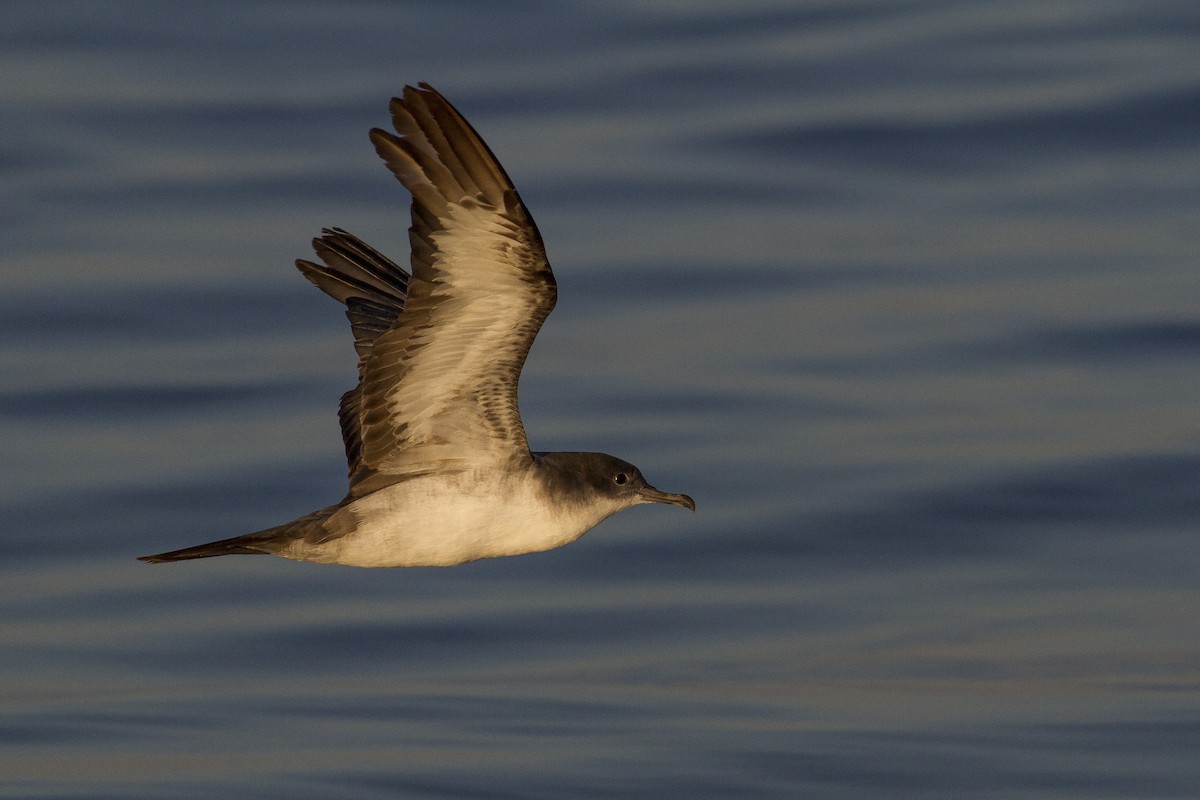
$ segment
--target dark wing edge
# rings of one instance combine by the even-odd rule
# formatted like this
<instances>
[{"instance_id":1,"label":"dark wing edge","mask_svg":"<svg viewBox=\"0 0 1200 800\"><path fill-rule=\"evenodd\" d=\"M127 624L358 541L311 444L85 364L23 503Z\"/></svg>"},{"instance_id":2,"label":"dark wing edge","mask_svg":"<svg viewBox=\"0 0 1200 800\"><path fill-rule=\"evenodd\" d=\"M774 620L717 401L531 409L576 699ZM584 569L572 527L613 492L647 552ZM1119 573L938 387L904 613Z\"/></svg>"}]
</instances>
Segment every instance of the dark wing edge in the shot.
<instances>
[{"instance_id":1,"label":"dark wing edge","mask_svg":"<svg viewBox=\"0 0 1200 800\"><path fill-rule=\"evenodd\" d=\"M362 443L359 417L362 379L366 359L376 339L394 324L404 309L410 277L405 270L355 236L339 228L326 228L321 237L313 239L313 248L323 263L319 264L301 259L296 260L296 266L307 279L327 294L345 305L359 359L359 385L343 394L339 406L339 421L348 464L348 473L352 478L361 464Z\"/></svg>"},{"instance_id":2,"label":"dark wing edge","mask_svg":"<svg viewBox=\"0 0 1200 800\"><path fill-rule=\"evenodd\" d=\"M430 234L446 229L441 220L450 215L449 206L477 202L490 207L509 221L508 237L531 252L525 268L532 282L545 285L545 318L556 303L556 287L546 255L541 234L505 170L486 143L465 118L444 97L424 81L417 88L406 86L402 98L393 98L389 107L397 134L377 128L369 132L376 151L396 177L413 196L411 237L413 273L419 275L432 261L436 246Z\"/></svg>"}]
</instances>

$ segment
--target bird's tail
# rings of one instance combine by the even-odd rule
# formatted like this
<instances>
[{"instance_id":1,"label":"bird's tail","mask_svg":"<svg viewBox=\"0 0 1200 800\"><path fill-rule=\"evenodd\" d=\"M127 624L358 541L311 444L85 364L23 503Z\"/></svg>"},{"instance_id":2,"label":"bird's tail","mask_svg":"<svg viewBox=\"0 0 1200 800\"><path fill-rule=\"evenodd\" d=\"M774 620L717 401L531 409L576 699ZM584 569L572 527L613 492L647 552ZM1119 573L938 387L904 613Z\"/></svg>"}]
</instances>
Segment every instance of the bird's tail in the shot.
<instances>
[{"instance_id":1,"label":"bird's tail","mask_svg":"<svg viewBox=\"0 0 1200 800\"><path fill-rule=\"evenodd\" d=\"M226 555L243 554L267 554L272 551L254 546L254 538L258 534L249 534L200 545L162 553L138 557L138 560L149 563L161 563Z\"/></svg>"},{"instance_id":2,"label":"bird's tail","mask_svg":"<svg viewBox=\"0 0 1200 800\"><path fill-rule=\"evenodd\" d=\"M328 506L285 524L255 532L182 549L138 557L138 560L149 563L160 563L238 554L277 554L295 540L312 534L315 529L319 530L322 522L337 510L338 506Z\"/></svg>"}]
</instances>

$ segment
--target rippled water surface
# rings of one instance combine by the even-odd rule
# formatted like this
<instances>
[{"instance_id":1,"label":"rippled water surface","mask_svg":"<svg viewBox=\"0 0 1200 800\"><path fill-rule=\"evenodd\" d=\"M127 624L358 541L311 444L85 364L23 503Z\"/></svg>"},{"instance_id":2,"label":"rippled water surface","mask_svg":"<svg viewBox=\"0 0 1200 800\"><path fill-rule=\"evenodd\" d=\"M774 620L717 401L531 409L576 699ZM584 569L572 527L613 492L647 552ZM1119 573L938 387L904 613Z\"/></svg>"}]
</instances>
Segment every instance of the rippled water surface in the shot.
<instances>
[{"instance_id":1,"label":"rippled water surface","mask_svg":"<svg viewBox=\"0 0 1200 800\"><path fill-rule=\"evenodd\" d=\"M1200 380L1199 14L1190 2L761 2L11 4L0 32L0 366L0 796L19 798L380 797L1191 798L1200 786ZM365 570L236 557L148 567L133 557L269 526L339 499L345 488L335 401L354 380L354 356L342 313L290 267L324 225L345 226L403 261L408 200L373 154L365 132L387 122L386 99L417 80L433 82L469 117L504 162L542 228L559 281L560 303L534 348L522 382L523 413L535 449L601 449L633 460L659 488L692 493L700 510L638 507L560 551L438 570Z\"/></svg>"}]
</instances>

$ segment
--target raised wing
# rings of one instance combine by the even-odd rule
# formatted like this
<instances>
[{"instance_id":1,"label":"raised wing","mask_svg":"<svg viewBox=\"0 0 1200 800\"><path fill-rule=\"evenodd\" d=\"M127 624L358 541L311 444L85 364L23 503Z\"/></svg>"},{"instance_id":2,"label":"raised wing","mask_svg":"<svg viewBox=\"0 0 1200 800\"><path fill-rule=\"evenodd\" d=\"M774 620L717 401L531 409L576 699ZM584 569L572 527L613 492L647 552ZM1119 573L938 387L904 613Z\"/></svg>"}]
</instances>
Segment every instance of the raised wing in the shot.
<instances>
[{"instance_id":1,"label":"raised wing","mask_svg":"<svg viewBox=\"0 0 1200 800\"><path fill-rule=\"evenodd\" d=\"M347 304L360 354L360 384L342 402L343 432L358 430L357 453L351 454L352 436L345 437L351 464L351 496L360 496L395 481L428 472L502 465L516 459L531 459L517 404L517 381L532 342L556 300L555 282L537 228L500 164L476 132L443 97L425 83L392 100L391 110L397 135L377 129L370 132L377 151L413 197L410 233L412 274L403 307L386 330L376 331L397 303L366 296L371 305L358 307L363 321L355 324L355 307Z\"/></svg>"},{"instance_id":2,"label":"raised wing","mask_svg":"<svg viewBox=\"0 0 1200 800\"><path fill-rule=\"evenodd\" d=\"M342 396L339 408L339 420L348 463L349 474L352 480L360 468L362 447L359 416L361 409L361 387L367 357L376 339L394 324L404 308L410 276L405 270L356 237L342 229L324 229L322 237L313 240L313 248L324 263L320 264L298 259L296 264L304 276L328 294L346 305L358 355L359 385Z\"/></svg>"}]
</instances>

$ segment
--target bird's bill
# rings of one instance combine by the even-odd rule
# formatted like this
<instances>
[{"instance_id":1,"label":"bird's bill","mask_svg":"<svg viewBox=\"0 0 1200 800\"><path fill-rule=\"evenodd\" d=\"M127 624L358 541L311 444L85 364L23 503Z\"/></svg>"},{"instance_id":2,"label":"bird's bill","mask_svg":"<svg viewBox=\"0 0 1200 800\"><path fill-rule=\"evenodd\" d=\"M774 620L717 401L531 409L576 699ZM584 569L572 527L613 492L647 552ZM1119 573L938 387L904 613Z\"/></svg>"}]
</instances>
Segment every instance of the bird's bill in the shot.
<instances>
[{"instance_id":1,"label":"bird's bill","mask_svg":"<svg viewBox=\"0 0 1200 800\"><path fill-rule=\"evenodd\" d=\"M652 487L648 486L640 490L639 494L645 502L651 502L668 504L680 506L695 512L695 504L693 500L690 496L683 494L669 493L660 491Z\"/></svg>"}]
</instances>

